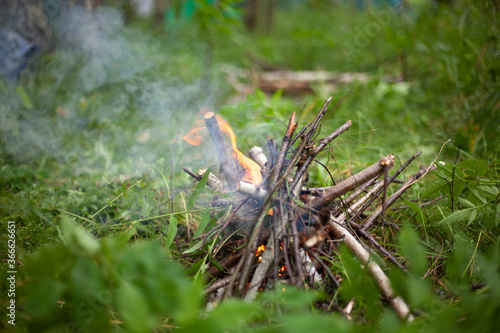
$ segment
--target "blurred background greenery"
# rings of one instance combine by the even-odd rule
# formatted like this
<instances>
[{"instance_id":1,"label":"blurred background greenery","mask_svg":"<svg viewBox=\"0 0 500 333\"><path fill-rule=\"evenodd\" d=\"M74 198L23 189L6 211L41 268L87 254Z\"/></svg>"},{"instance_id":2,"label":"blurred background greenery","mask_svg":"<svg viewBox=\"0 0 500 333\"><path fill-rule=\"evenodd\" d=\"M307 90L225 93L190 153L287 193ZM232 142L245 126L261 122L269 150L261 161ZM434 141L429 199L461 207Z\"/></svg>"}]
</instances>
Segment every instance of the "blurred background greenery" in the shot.
<instances>
[{"instance_id":1,"label":"blurred background greenery","mask_svg":"<svg viewBox=\"0 0 500 333\"><path fill-rule=\"evenodd\" d=\"M386 331L435 331L452 328L464 332L476 326L487 332L500 312L498 247L500 218L498 152L500 147L498 1L392 1L262 0L258 1L156 0L150 13L143 13L129 1L34 1L45 23L31 26L15 15L3 20L3 28L20 34L38 50L18 71L0 78L0 204L3 221L16 221L19 269L18 326L1 325L15 331L62 331L77 327L81 330L167 331L180 329L206 331L321 331L333 325L340 330L379 329ZM444 163L436 173L413 188L406 199L418 202L444 195L436 204L422 208L408 200L409 209L395 211L390 217L407 228L401 237L382 230L381 237L412 262L424 259L425 265L409 277L391 269L395 283L419 316L415 324L402 323L380 305L376 291L363 271L352 273L344 293L334 297L342 305L357 296L359 305L354 323L318 312L313 301L324 296L292 290L288 293L273 292L251 305L236 301L202 316L200 283L186 277L165 256L173 257L191 273L201 268L201 261L193 265L180 259L180 248L193 246L184 236L201 223L206 195L190 206L194 186L181 167L196 169L216 164L208 147L191 147L182 140L203 107L220 112L234 128L242 152L255 145L267 147L265 135L280 141L290 114L296 110L300 126L311 120L329 95L335 103L348 93L346 100L325 120L321 130L326 135L350 118L354 126L331 146L331 154L320 159L339 179L393 152L401 162L422 149L420 164L433 162L446 140L451 139L438 159ZM332 74L362 74L365 79L343 83L314 80L306 90L263 89L262 74L279 70L325 72ZM329 174L317 165L311 169L310 186L329 186ZM346 275L359 264L345 252L346 262L334 263ZM98 310L87 304L89 298L96 300ZM355 294L358 288L366 288L366 294ZM414 252L410 251L416 242L421 246Z\"/></svg>"}]
</instances>

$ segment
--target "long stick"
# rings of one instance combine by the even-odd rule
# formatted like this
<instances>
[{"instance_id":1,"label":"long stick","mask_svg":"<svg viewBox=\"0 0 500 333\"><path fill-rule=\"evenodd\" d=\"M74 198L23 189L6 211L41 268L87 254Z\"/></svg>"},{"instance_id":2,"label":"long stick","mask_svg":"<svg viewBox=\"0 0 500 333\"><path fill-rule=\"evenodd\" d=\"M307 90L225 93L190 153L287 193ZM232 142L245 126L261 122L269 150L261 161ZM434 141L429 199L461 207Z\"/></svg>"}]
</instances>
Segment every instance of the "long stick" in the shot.
<instances>
[{"instance_id":1,"label":"long stick","mask_svg":"<svg viewBox=\"0 0 500 333\"><path fill-rule=\"evenodd\" d=\"M274 237L269 237L266 246L264 253L262 254L262 258L254 273L250 283L249 287L245 296L245 300L251 302L256 298L258 290L264 279L273 259L274 247Z\"/></svg>"},{"instance_id":2,"label":"long stick","mask_svg":"<svg viewBox=\"0 0 500 333\"><path fill-rule=\"evenodd\" d=\"M368 189L367 188L374 184L377 180L378 179L374 177L373 179L367 182L361 186L359 187L354 191L343 201L343 205L338 207L333 210L332 211L333 216L335 216L343 211L341 210L346 208L346 212L349 212L355 210L348 206L352 203L352 202L364 192Z\"/></svg>"},{"instance_id":3,"label":"long stick","mask_svg":"<svg viewBox=\"0 0 500 333\"><path fill-rule=\"evenodd\" d=\"M296 284L296 279L295 274L292 268L290 260L288 254L288 249L289 237L287 236L288 237L283 237L283 249L282 247L286 267L288 268L288 273L292 282L292 284ZM279 203L280 222L283 234L287 232L285 225L288 217L288 212L284 210L283 203L281 200Z\"/></svg>"},{"instance_id":4,"label":"long stick","mask_svg":"<svg viewBox=\"0 0 500 333\"><path fill-rule=\"evenodd\" d=\"M232 275L228 275L228 276L218 280L207 286L203 292L207 295L217 290L218 289L227 285L230 283L233 276ZM237 276L235 277L238 277L238 273Z\"/></svg>"},{"instance_id":5,"label":"long stick","mask_svg":"<svg viewBox=\"0 0 500 333\"><path fill-rule=\"evenodd\" d=\"M372 165L334 186L329 190L324 193L322 197L319 197L311 201L311 208L316 210L328 204L335 199L359 186L375 177L380 176L384 171L386 165L392 166L394 163L394 155L390 154Z\"/></svg>"},{"instance_id":6,"label":"long stick","mask_svg":"<svg viewBox=\"0 0 500 333\"><path fill-rule=\"evenodd\" d=\"M380 252L390 261L398 267L405 272L407 272L407 269L388 251L380 244L360 225L354 222L350 222L349 225L350 226L355 230L358 235L366 239L367 240Z\"/></svg>"},{"instance_id":7,"label":"long stick","mask_svg":"<svg viewBox=\"0 0 500 333\"><path fill-rule=\"evenodd\" d=\"M370 260L370 254L363 246L345 227L330 218L329 225L337 239L342 239L344 243L354 255L360 259L363 265L367 265L369 271L374 278L377 284L384 295L401 319L405 319L409 321L413 321L413 317L410 313L409 307L400 296L396 296L392 287L390 281L379 265Z\"/></svg>"},{"instance_id":8,"label":"long stick","mask_svg":"<svg viewBox=\"0 0 500 333\"><path fill-rule=\"evenodd\" d=\"M310 142L320 123L322 119L328 111L327 107L330 102L332 99L332 97L329 97L324 103L322 107L316 116L312 123L312 126L305 132L304 137L306 142Z\"/></svg>"},{"instance_id":9,"label":"long stick","mask_svg":"<svg viewBox=\"0 0 500 333\"><path fill-rule=\"evenodd\" d=\"M358 209L356 213L352 216L350 220L352 221L356 221L359 217L371 204L380 194L382 190L378 190L378 193L377 193L371 198L367 201L361 209ZM406 167L417 157L421 154L421 151L419 152L408 159L395 173L388 181L389 184L393 182Z\"/></svg>"},{"instance_id":10,"label":"long stick","mask_svg":"<svg viewBox=\"0 0 500 333\"><path fill-rule=\"evenodd\" d=\"M292 221L291 225L291 229L293 236L293 242L292 246L294 258L295 258L295 262L297 269L298 277L301 282L304 283L305 275L306 277L305 273L302 260L300 254L299 240L298 235L296 223L295 221Z\"/></svg>"}]
</instances>

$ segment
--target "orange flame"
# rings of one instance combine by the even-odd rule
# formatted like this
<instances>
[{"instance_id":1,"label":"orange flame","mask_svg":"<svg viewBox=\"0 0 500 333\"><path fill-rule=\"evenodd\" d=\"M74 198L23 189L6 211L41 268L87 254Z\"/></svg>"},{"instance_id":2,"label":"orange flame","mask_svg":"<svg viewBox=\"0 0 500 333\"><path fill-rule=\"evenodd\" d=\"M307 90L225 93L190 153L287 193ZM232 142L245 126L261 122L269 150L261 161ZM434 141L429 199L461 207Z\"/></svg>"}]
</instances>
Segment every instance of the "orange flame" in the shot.
<instances>
[{"instance_id":1,"label":"orange flame","mask_svg":"<svg viewBox=\"0 0 500 333\"><path fill-rule=\"evenodd\" d=\"M260 245L262 246L259 246L256 253L257 261L261 261L262 260L262 256L261 255L265 250L266 246L264 245Z\"/></svg>"},{"instance_id":2,"label":"orange flame","mask_svg":"<svg viewBox=\"0 0 500 333\"><path fill-rule=\"evenodd\" d=\"M197 121L193 127L187 135L183 137L184 140L190 144L196 146L201 145L204 136L206 136L206 132L203 136L203 130L207 130L203 121Z\"/></svg>"},{"instance_id":3,"label":"orange flame","mask_svg":"<svg viewBox=\"0 0 500 333\"><path fill-rule=\"evenodd\" d=\"M216 118L222 132L228 136L230 140L233 151L233 155L244 170L244 175L241 180L244 181L249 182L255 185L259 185L262 180L261 169L259 165L247 157L237 149L236 141L236 137L228 122L221 117L217 115ZM191 145L199 145L204 141L208 133L204 121L197 121L191 130L183 139Z\"/></svg>"}]
</instances>

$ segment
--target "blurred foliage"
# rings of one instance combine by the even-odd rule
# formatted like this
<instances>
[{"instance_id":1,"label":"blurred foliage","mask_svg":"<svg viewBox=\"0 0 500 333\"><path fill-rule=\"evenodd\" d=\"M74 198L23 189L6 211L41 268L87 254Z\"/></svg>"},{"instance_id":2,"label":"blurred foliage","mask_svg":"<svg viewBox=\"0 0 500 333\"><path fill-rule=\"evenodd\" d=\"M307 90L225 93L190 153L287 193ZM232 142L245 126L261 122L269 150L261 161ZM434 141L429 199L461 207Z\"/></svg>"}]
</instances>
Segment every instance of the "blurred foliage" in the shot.
<instances>
[{"instance_id":1,"label":"blurred foliage","mask_svg":"<svg viewBox=\"0 0 500 333\"><path fill-rule=\"evenodd\" d=\"M196 319L196 314L201 301L201 291L200 286L186 278L178 266L164 259L165 253L159 245L153 242L139 242L127 248L126 242L133 233L126 233L98 242L82 228L65 216L59 225L64 244L53 244L44 246L27 261L26 278L29 282L24 292L28 297L25 310L30 319L29 326L39 331L65 330L70 326L77 327L84 332L112 330L111 319L116 323L123 323L125 330L132 332L148 332L160 324L167 325L172 319L165 318L160 321L161 315L168 314L180 325Z\"/></svg>"},{"instance_id":2,"label":"blurred foliage","mask_svg":"<svg viewBox=\"0 0 500 333\"><path fill-rule=\"evenodd\" d=\"M0 82L0 205L2 221L16 221L19 269L18 325L14 331L90 331L307 332L331 330L350 332L379 330L388 332L493 331L495 320L500 315L499 204L499 81L498 8L495 2L464 0L447 5L432 1L411 1L403 7L369 7L363 12L350 5L332 5L331 1L298 1L279 6L271 29L247 33L242 26L243 7L235 1L174 1L163 27L154 29L148 21L135 19L124 27L118 11L102 8L79 29L78 38L36 61L17 83ZM416 320L412 323L401 322L380 297L378 289L359 261L341 247L338 258L329 259L333 270L342 275L342 289L332 297L283 285L261 294L259 300L251 304L238 300L224 302L208 313L203 307L202 277L212 256L213 244L191 242L184 236L210 231L227 212L206 209L213 195L180 171L181 165L196 169L218 164L208 146L192 147L181 141L204 106L219 111L233 125L241 151L255 145L266 147L265 135L280 142L290 114L296 110L301 126L312 119L326 97L333 95L334 103L351 91L345 101L327 116L321 130L326 135L349 119L354 122L350 130L332 144L330 153L318 158L338 178L347 176L392 151L402 162L421 149L424 163L432 161L445 140L452 138L439 157L438 170L413 186L404 199L405 208L389 213L390 220L404 225L399 234L385 228L376 231L384 244L409 265L409 275L393 267L385 267L398 293L408 301ZM230 88L220 65L229 64L253 71L255 57L268 64L292 70L318 70L369 73L369 82L333 87L318 82L312 95L289 96L281 90L270 96L257 89L244 97ZM330 176L321 165L311 167L309 185L331 184ZM331 312L333 301L344 307L353 298L355 303L351 321ZM181 258L183 254L197 254L201 259L193 263ZM183 21L185 6L192 6L191 19ZM422 204L441 196L440 200L426 207ZM2 292L6 290L6 280L1 283Z\"/></svg>"},{"instance_id":3,"label":"blurred foliage","mask_svg":"<svg viewBox=\"0 0 500 333\"><path fill-rule=\"evenodd\" d=\"M446 282L446 289L433 290L431 280L421 278L426 269L426 255L423 246L414 247L419 237L412 227L406 226L399 237L399 244L410 265L410 275L391 268L391 278L395 288L407 299L417 317L413 323L405 323L396 319L395 314L380 307L379 291L368 273L345 248L340 251L343 264L349 273L340 292L340 300L353 300L362 306L363 313L354 312L352 317L362 316L366 322L362 324L358 321L350 322L339 315L323 313L320 306L332 301L317 293L281 284L275 291L264 293L255 304L237 300L225 301L208 313L203 310L201 285L184 275L177 264L165 259L165 251L158 243L140 241L127 244L133 233L128 232L98 240L67 217L63 217L58 228L61 242L46 244L28 258L23 272L24 282L21 289L25 297L23 314L28 320L24 322L29 330L44 332L78 329L83 332L100 331L113 331L119 326L129 332L148 332L153 329L162 331L239 332L321 332L333 327L340 332L355 332L367 325L385 331L398 332L437 331L445 329L462 332L479 327L481 331L491 331L495 326L494 318L500 314L500 265L498 244L485 253L476 252L466 239L456 235L454 248L442 280ZM471 288L470 281L479 282Z\"/></svg>"}]
</instances>

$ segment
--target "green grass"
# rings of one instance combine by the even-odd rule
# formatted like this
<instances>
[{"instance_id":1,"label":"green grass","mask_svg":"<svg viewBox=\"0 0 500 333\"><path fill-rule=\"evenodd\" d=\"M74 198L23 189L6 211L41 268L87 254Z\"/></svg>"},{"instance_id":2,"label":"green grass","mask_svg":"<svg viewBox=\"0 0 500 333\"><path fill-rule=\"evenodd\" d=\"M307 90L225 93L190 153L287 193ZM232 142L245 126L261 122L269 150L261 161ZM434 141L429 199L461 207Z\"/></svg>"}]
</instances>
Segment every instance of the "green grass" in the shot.
<instances>
[{"instance_id":1,"label":"green grass","mask_svg":"<svg viewBox=\"0 0 500 333\"><path fill-rule=\"evenodd\" d=\"M460 2L453 7L420 4L397 14L380 7L364 12L320 2L279 9L272 30L246 33L236 19L201 20L215 14L209 10L199 13L189 25L153 29L150 22L135 20L131 24L98 37L109 43L98 57L87 49L64 48L38 59L15 86L3 83L0 92L0 202L2 222L15 221L19 267L18 322L17 331L22 332L35 326L62 330L74 322L85 331L124 328L128 331L172 330L180 325L186 331L313 331L335 326L342 331L373 329L387 331L490 330L500 310L498 249L500 216L499 191L498 43L496 15L489 2ZM241 151L255 145L266 147L265 134L280 142L290 115L296 110L300 127L313 119L326 97L333 96L333 104L352 90L343 103L326 118L321 130L326 136L350 118L354 125L331 145L331 153L319 157L337 179L356 171L393 152L401 163L420 150L424 152L404 176L433 161L446 141L451 139L438 158L438 170L413 186L404 199L409 208L392 212L389 219L404 227L400 234L389 227L375 231L383 244L408 261L411 275L405 275L394 267L386 267L397 290L408 301L418 317L414 324L402 323L384 306L365 271L346 251L331 265L345 276L344 288L333 298L342 305L356 298L355 322L320 312L315 306L331 302L332 298L286 287L287 292L266 292L255 305L234 301L207 315L201 307L200 279L195 283L163 258L174 258L192 277L203 273L212 245L188 241L200 225L209 231L228 211L208 208L212 194L201 190L180 168L184 166L195 170L218 164L207 147L192 147L182 140L204 106L220 112L234 128ZM224 62L250 70L249 52L285 69L366 72L374 78L367 84L356 83L329 91L319 84L310 95L288 96L281 92L268 96L258 90L234 103L225 102L237 95L218 68ZM328 172L316 165L311 170L310 186L330 185ZM444 199L420 209L419 204L442 195ZM142 307L141 313L128 304L131 299ZM182 250L199 256L182 258ZM405 54L406 68L399 60ZM187 293L180 297L175 287ZM54 305L63 298L67 304ZM54 294L44 292L49 286Z\"/></svg>"}]
</instances>

